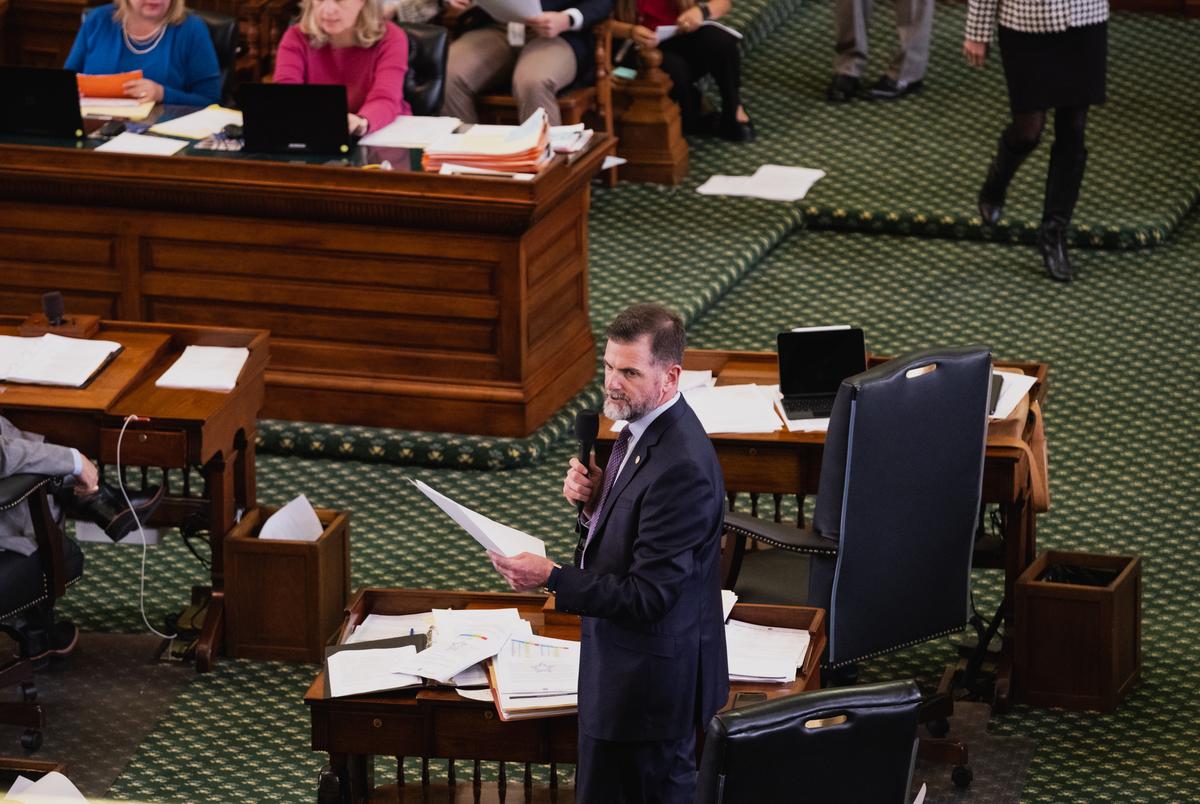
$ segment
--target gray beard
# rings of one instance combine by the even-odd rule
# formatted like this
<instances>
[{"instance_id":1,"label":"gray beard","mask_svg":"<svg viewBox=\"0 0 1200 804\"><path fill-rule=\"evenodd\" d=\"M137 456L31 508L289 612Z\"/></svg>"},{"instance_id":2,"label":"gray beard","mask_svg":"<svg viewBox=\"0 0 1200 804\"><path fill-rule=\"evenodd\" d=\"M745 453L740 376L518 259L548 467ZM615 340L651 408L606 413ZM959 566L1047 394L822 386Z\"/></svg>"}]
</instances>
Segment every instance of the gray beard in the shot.
<instances>
[{"instance_id":1,"label":"gray beard","mask_svg":"<svg viewBox=\"0 0 1200 804\"><path fill-rule=\"evenodd\" d=\"M652 408L635 407L630 401L615 401L610 398L606 397L603 404L604 415L611 420L623 420L631 422L639 419L646 415Z\"/></svg>"}]
</instances>

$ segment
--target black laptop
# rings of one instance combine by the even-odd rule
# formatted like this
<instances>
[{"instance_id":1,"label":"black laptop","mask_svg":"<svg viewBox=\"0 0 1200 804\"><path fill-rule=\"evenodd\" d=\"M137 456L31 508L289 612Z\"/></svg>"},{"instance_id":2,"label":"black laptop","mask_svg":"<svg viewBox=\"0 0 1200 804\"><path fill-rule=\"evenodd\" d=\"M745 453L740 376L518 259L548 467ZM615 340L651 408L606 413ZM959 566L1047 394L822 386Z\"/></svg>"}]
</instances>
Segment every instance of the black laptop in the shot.
<instances>
[{"instance_id":1,"label":"black laptop","mask_svg":"<svg viewBox=\"0 0 1200 804\"><path fill-rule=\"evenodd\" d=\"M866 355L863 331L858 328L816 328L805 330L780 333L777 338L780 390L783 396L782 405L789 420L829 417L839 387L843 379L866 370Z\"/></svg>"},{"instance_id":2,"label":"black laptop","mask_svg":"<svg viewBox=\"0 0 1200 804\"><path fill-rule=\"evenodd\" d=\"M237 93L238 104L243 113L244 151L252 153L291 153L340 155L350 152L351 140L348 129L346 89L343 85L255 84L242 84Z\"/></svg>"},{"instance_id":3,"label":"black laptop","mask_svg":"<svg viewBox=\"0 0 1200 804\"><path fill-rule=\"evenodd\" d=\"M0 66L0 133L46 137L60 139L83 139L84 129L80 110L79 91L74 71L57 69L11 66Z\"/></svg>"}]
</instances>

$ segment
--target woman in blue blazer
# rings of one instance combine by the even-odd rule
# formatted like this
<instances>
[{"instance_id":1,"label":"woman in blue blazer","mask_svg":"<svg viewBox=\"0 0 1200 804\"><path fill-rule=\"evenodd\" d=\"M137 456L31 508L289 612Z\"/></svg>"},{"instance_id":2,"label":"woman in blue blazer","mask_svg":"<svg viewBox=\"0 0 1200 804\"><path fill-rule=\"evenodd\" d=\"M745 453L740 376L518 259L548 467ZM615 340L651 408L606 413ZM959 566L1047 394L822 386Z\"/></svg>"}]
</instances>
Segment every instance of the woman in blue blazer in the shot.
<instances>
[{"instance_id":1,"label":"woman in blue blazer","mask_svg":"<svg viewBox=\"0 0 1200 804\"><path fill-rule=\"evenodd\" d=\"M187 14L183 0L117 0L111 4L99 6L88 13L65 64L66 68L83 74L113 74L141 69L142 79L126 82L123 88L126 96L137 100L203 107L219 102L222 88L220 72L211 39L203 20Z\"/></svg>"}]
</instances>

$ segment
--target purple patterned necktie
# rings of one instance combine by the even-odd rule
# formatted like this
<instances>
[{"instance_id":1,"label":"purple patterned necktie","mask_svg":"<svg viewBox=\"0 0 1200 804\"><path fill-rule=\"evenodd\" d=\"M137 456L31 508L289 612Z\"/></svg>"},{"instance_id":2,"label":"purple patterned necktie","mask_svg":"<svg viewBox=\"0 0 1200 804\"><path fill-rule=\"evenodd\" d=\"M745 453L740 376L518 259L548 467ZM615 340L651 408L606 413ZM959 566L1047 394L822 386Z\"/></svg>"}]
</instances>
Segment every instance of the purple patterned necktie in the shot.
<instances>
[{"instance_id":1,"label":"purple patterned necktie","mask_svg":"<svg viewBox=\"0 0 1200 804\"><path fill-rule=\"evenodd\" d=\"M628 423L618 435L606 466L601 498L590 521L586 539L582 541L576 563L581 569L583 565L583 554L599 522L609 495L626 453L630 437L630 431Z\"/></svg>"}]
</instances>

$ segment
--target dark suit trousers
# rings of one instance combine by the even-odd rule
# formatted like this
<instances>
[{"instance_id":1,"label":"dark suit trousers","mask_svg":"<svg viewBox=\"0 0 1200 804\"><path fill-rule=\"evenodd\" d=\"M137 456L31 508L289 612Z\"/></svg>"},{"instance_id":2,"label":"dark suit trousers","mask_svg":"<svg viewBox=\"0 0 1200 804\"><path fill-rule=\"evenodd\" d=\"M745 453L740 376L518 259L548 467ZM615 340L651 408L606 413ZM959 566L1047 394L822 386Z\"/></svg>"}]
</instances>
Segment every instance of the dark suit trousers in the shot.
<instances>
[{"instance_id":1,"label":"dark suit trousers","mask_svg":"<svg viewBox=\"0 0 1200 804\"><path fill-rule=\"evenodd\" d=\"M610 741L591 738L581 731L579 735L579 760L576 771L575 790L575 804L689 804L693 802L697 777L695 758L695 731L679 741Z\"/></svg>"},{"instance_id":2,"label":"dark suit trousers","mask_svg":"<svg viewBox=\"0 0 1200 804\"><path fill-rule=\"evenodd\" d=\"M662 43L660 47L663 57L662 68L671 78L673 85L671 96L680 106L682 122L685 132L694 131L700 122L700 94L694 83L707 74L711 74L721 94L721 115L724 120L731 122L736 118L736 111L740 103L740 55L738 39L715 26L704 26L691 33L678 35Z\"/></svg>"}]
</instances>

